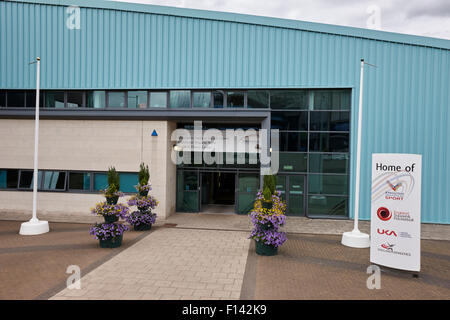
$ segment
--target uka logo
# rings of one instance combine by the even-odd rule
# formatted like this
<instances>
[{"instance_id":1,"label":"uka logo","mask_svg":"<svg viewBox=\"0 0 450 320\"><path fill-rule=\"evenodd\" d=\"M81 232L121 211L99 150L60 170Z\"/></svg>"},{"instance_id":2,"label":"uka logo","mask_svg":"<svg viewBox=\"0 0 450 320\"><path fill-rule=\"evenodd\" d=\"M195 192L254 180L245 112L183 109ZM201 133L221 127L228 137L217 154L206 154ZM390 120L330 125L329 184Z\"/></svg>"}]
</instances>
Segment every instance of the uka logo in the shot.
<instances>
[{"instance_id":1,"label":"uka logo","mask_svg":"<svg viewBox=\"0 0 450 320\"><path fill-rule=\"evenodd\" d=\"M377 232L380 234L384 234L388 236L392 236L392 235L396 237L397 237L397 235L395 231L388 230L382 229L381 232L379 228L378 227Z\"/></svg>"}]
</instances>

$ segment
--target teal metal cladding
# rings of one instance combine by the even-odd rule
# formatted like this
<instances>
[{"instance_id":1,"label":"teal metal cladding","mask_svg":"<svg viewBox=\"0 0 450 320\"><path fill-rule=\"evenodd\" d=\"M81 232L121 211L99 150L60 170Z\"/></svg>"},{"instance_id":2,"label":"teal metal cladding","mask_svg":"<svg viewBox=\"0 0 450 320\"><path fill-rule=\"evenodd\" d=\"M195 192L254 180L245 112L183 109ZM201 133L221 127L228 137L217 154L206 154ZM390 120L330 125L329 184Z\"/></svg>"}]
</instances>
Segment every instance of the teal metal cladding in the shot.
<instances>
[{"instance_id":1,"label":"teal metal cladding","mask_svg":"<svg viewBox=\"0 0 450 320\"><path fill-rule=\"evenodd\" d=\"M357 109L361 57L378 68L366 66L365 70L360 214L363 219L370 219L370 202L371 152L419 153L423 155L422 222L450 223L450 110L450 41L286 20L175 8L91 1L89 7L82 7L80 30L66 28L67 6L81 1L55 1L0 2L0 88L23 89L35 88L35 68L29 64L37 55L41 57L41 87L45 89L196 88L352 88L351 145L351 178L350 195L354 191Z\"/></svg>"}]
</instances>

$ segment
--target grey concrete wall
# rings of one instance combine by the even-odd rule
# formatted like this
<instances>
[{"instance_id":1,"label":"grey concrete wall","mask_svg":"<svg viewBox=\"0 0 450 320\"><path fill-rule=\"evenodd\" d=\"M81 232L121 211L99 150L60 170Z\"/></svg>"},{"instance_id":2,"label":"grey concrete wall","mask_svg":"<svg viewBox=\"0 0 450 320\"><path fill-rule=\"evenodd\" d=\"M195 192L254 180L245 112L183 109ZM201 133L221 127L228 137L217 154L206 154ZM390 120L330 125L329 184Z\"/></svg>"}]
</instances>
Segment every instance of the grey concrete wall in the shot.
<instances>
[{"instance_id":1,"label":"grey concrete wall","mask_svg":"<svg viewBox=\"0 0 450 320\"><path fill-rule=\"evenodd\" d=\"M40 120L39 169L86 170L107 171L109 166L115 166L116 170L126 172L137 172L142 161L150 166L150 181L153 187L152 194L160 201L156 211L161 220L175 212L175 180L176 168L170 158L171 147L170 134L176 127L175 123L164 121L62 120ZM0 119L0 168L16 168L33 169L34 135L34 120ZM58 193L53 192L40 192L38 200L38 214L42 214L56 221L93 221L89 209L103 198L97 194ZM23 191L0 191L0 218L22 220L24 216L31 215L32 202L32 193ZM150 136L153 130L157 131L158 137Z\"/></svg>"}]
</instances>

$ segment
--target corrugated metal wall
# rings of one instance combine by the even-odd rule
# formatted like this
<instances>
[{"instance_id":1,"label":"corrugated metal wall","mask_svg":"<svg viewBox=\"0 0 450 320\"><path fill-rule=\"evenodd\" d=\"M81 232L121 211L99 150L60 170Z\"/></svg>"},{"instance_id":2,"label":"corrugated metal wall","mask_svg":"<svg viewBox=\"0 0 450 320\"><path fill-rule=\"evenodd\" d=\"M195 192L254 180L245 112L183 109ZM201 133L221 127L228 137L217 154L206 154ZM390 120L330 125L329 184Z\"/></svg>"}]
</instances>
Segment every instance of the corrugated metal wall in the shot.
<instances>
[{"instance_id":1,"label":"corrugated metal wall","mask_svg":"<svg viewBox=\"0 0 450 320\"><path fill-rule=\"evenodd\" d=\"M419 153L423 155L423 193L422 206L423 222L450 223L450 128L450 83L450 50L331 34L215 20L103 9L81 8L81 30L71 30L66 27L67 7L26 3L0 2L0 88L35 88L35 66L27 64L36 56L40 56L42 69L41 87L45 89L68 88L280 88L353 87L353 111L358 106L360 58L379 67L366 67L364 94L362 165L361 215L363 219L370 219L370 176L371 152ZM357 112L352 113L352 180L354 175ZM355 187L352 181L351 194Z\"/></svg>"}]
</instances>

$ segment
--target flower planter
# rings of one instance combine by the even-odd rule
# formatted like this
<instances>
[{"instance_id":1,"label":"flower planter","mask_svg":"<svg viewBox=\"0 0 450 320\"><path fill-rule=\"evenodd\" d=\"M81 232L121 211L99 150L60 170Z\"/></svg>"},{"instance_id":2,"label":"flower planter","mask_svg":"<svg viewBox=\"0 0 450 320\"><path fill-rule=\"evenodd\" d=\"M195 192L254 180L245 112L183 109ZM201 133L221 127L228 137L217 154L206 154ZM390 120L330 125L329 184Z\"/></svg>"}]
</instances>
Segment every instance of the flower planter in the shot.
<instances>
[{"instance_id":1,"label":"flower planter","mask_svg":"<svg viewBox=\"0 0 450 320\"><path fill-rule=\"evenodd\" d=\"M147 231L151 229L152 225L153 224L144 224L142 223L138 225L134 225L133 227L135 231Z\"/></svg>"},{"instance_id":2,"label":"flower planter","mask_svg":"<svg viewBox=\"0 0 450 320\"><path fill-rule=\"evenodd\" d=\"M118 221L119 219L119 217L118 216L110 215L105 215L104 218L105 222L108 223L113 223Z\"/></svg>"},{"instance_id":3,"label":"flower planter","mask_svg":"<svg viewBox=\"0 0 450 320\"><path fill-rule=\"evenodd\" d=\"M116 205L118 201L119 197L118 196L114 196L112 197L106 197L106 200L107 204L112 205Z\"/></svg>"},{"instance_id":4,"label":"flower planter","mask_svg":"<svg viewBox=\"0 0 450 320\"><path fill-rule=\"evenodd\" d=\"M123 235L121 235L113 238L111 238L104 240L99 239L100 247L103 248L113 248L120 247L122 243L123 237Z\"/></svg>"},{"instance_id":5,"label":"flower planter","mask_svg":"<svg viewBox=\"0 0 450 320\"><path fill-rule=\"evenodd\" d=\"M269 256L273 256L277 254L278 248L272 245L268 245L264 243L261 241L256 241L256 252L258 255Z\"/></svg>"}]
</instances>

